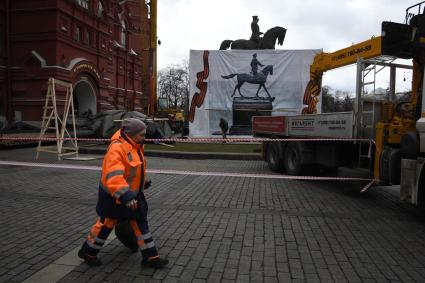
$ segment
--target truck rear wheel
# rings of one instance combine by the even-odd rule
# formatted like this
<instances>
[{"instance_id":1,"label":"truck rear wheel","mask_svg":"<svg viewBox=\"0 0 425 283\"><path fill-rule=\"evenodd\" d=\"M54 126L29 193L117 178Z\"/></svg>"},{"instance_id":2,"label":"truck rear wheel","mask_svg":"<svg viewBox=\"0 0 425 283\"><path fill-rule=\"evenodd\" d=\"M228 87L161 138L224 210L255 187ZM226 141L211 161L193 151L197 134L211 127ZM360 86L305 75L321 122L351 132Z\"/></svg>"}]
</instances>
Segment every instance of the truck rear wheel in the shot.
<instances>
[{"instance_id":1,"label":"truck rear wheel","mask_svg":"<svg viewBox=\"0 0 425 283\"><path fill-rule=\"evenodd\" d=\"M267 149L266 153L267 153L266 159L269 167L273 172L277 172L278 173L282 172L284 168L283 164L280 143L281 142L269 142L267 145Z\"/></svg>"},{"instance_id":2,"label":"truck rear wheel","mask_svg":"<svg viewBox=\"0 0 425 283\"><path fill-rule=\"evenodd\" d=\"M400 185L401 157L401 153L400 149L387 146L382 152L380 162L380 177L383 182L388 185Z\"/></svg>"},{"instance_id":3,"label":"truck rear wheel","mask_svg":"<svg viewBox=\"0 0 425 283\"><path fill-rule=\"evenodd\" d=\"M291 142L292 143L288 143L285 149L284 158L284 166L285 170L288 175L300 175L302 170L302 153L299 145L295 143Z\"/></svg>"}]
</instances>

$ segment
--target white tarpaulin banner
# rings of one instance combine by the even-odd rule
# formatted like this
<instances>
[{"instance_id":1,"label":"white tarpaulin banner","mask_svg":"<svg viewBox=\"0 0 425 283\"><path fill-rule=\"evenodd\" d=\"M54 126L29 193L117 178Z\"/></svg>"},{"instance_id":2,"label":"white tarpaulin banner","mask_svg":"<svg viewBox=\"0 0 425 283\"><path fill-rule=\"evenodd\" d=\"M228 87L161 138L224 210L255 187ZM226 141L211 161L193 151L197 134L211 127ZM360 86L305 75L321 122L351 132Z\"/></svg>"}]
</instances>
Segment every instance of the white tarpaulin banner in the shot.
<instances>
[{"instance_id":1,"label":"white tarpaulin banner","mask_svg":"<svg viewBox=\"0 0 425 283\"><path fill-rule=\"evenodd\" d=\"M321 50L215 50L211 51L191 50L190 55L189 69L190 83L189 122L190 136L197 137L208 137L220 133L219 122L220 118L227 119L230 128L241 122L233 120L242 119L245 112L260 108L266 113L268 111L269 115L293 115L300 114L303 107L302 101L305 88L309 80L309 69L314 57ZM234 116L236 108L242 116Z\"/></svg>"}]
</instances>

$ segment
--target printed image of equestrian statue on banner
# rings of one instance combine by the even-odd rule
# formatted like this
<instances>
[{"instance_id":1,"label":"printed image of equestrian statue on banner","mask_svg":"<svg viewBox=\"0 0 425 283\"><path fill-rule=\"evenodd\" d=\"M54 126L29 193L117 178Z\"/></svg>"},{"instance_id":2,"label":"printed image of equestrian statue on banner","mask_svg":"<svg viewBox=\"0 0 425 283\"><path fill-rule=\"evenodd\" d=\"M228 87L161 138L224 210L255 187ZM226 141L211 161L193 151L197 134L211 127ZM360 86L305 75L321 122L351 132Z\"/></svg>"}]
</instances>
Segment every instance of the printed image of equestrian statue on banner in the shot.
<instances>
[{"instance_id":1,"label":"printed image of equestrian statue on banner","mask_svg":"<svg viewBox=\"0 0 425 283\"><path fill-rule=\"evenodd\" d=\"M212 137L221 133L219 125L221 119L228 121L230 135L251 136L251 117L262 115L293 115L300 114L303 107L302 101L305 88L309 80L309 69L314 57L321 50L212 50L208 51L196 50L191 50L189 65L190 87L189 114L189 131L191 137Z\"/></svg>"}]
</instances>

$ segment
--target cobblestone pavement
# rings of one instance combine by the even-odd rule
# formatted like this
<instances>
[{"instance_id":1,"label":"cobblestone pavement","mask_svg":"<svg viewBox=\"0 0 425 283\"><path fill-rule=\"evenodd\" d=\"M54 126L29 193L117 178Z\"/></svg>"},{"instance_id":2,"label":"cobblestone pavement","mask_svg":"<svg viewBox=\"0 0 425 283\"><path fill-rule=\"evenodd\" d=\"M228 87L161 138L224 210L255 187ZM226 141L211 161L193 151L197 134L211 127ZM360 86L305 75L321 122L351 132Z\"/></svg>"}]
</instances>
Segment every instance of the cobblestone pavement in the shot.
<instances>
[{"instance_id":1,"label":"cobblestone pavement","mask_svg":"<svg viewBox=\"0 0 425 283\"><path fill-rule=\"evenodd\" d=\"M238 177L199 176L152 174L153 187L147 193L150 209L149 219L152 233L161 255L170 258L170 266L161 270L140 267L140 254L133 254L116 239L102 249L100 256L104 263L102 267L89 267L82 262L62 278L59 282L252 282L392 282L425 281L425 225L423 211L398 202L396 195L388 190L378 187L360 196L351 186L339 183ZM64 255L80 246L96 217L95 208L99 171L1 165L0 170L0 231L1 235L0 256L0 282L21 282ZM269 173L265 163L257 161L201 160L176 160L164 158L149 158L149 169L169 169L261 173ZM13 150L0 150L0 160L34 161L35 151L32 147ZM51 157L43 156L38 162L95 165L101 165L101 159L90 161L58 161Z\"/></svg>"}]
</instances>

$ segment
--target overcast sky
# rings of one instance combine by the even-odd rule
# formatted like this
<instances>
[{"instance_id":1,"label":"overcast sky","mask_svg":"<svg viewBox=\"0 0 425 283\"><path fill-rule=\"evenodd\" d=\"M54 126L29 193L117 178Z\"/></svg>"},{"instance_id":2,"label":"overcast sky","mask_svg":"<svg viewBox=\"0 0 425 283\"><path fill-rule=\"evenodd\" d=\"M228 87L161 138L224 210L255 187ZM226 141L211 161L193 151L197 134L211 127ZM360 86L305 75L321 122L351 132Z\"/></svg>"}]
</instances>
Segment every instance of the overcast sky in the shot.
<instances>
[{"instance_id":1,"label":"overcast sky","mask_svg":"<svg viewBox=\"0 0 425 283\"><path fill-rule=\"evenodd\" d=\"M181 64L183 60L189 60L189 49L200 50L217 50L222 40L227 39L248 39L251 33L250 26L253 15L258 15L260 30L263 32L275 26L281 26L287 28L286 38L283 45L277 49L322 49L326 52L332 52L381 34L381 25L382 21L404 22L406 8L420 2L419 0L305 0L301 1L287 0L158 0L158 37L162 43L158 48L158 70L172 64ZM324 84L328 84L338 89L353 89L355 82L354 72L348 68L327 73L324 77ZM403 72L399 77L405 76L410 80L412 74Z\"/></svg>"}]
</instances>

